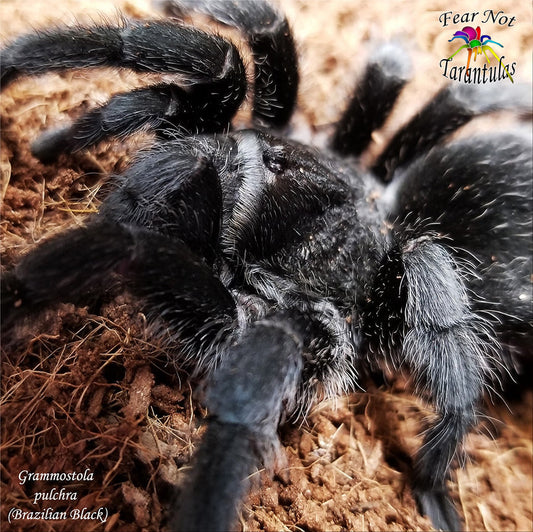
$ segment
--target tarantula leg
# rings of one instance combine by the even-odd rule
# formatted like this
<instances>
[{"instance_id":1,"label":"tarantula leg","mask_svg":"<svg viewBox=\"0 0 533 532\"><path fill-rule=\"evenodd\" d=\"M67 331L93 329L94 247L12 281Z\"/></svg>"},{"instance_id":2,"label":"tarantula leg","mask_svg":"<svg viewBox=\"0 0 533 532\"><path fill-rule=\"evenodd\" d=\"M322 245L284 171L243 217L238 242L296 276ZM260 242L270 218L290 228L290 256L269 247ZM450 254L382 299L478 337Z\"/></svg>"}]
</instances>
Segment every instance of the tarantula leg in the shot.
<instances>
[{"instance_id":1,"label":"tarantula leg","mask_svg":"<svg viewBox=\"0 0 533 532\"><path fill-rule=\"evenodd\" d=\"M116 96L107 104L81 118L69 128L46 134L34 147L36 155L51 160L62 151L72 151L86 147L112 135L126 135L138 129L149 127L162 130L175 126L187 132L211 132L224 130L244 99L247 85L245 69L237 49L231 43L193 28L158 21L125 24L121 27L104 26L65 28L23 36L2 50L2 89L21 75L36 75L51 71L63 71L67 69L105 66L129 68L138 72L159 72L179 75L183 79L184 89L171 84L155 86Z\"/></svg>"},{"instance_id":2,"label":"tarantula leg","mask_svg":"<svg viewBox=\"0 0 533 532\"><path fill-rule=\"evenodd\" d=\"M95 224L85 227L80 227L52 238L33 249L18 262L13 269L2 275L2 311L3 325L8 326L20 316L29 315L48 305L58 302L78 302L93 291L102 287L102 281L118 264L132 244L126 234L120 236L120 230L115 231L106 225Z\"/></svg>"},{"instance_id":3,"label":"tarantula leg","mask_svg":"<svg viewBox=\"0 0 533 532\"><path fill-rule=\"evenodd\" d=\"M193 472L176 501L174 513L171 517L171 530L180 532L203 530L227 532L235 526L241 501L246 495L251 476L259 467L271 465L279 446L277 430L286 413L294 408L302 370L302 339L286 316L274 315L252 325L234 346L228 348L222 357L222 362L209 379L206 390L206 400L209 416L206 433L194 460Z\"/></svg>"},{"instance_id":4,"label":"tarantula leg","mask_svg":"<svg viewBox=\"0 0 533 532\"><path fill-rule=\"evenodd\" d=\"M241 30L247 38L252 51L255 73L253 116L255 122L264 126L281 127L287 124L295 106L299 79L297 66L298 60L294 41L286 17L263 0L247 1L221 0L156 0L155 3L171 15L181 16L189 12L197 12L208 16L216 21Z\"/></svg>"},{"instance_id":5,"label":"tarantula leg","mask_svg":"<svg viewBox=\"0 0 533 532\"><path fill-rule=\"evenodd\" d=\"M83 115L70 125L62 128L47 131L32 143L31 150L33 155L43 162L52 162L62 153L72 153L92 146L110 137L124 137L140 130L155 130L160 137L175 136L181 132L187 134L193 133L221 131L227 127L235 109L231 107L216 113L208 113L203 103L213 97L214 87L195 86L186 91L173 84L163 84L139 89L113 96L109 101Z\"/></svg>"},{"instance_id":6,"label":"tarantula leg","mask_svg":"<svg viewBox=\"0 0 533 532\"><path fill-rule=\"evenodd\" d=\"M342 155L359 155L367 146L374 131L383 125L391 110L398 96L410 77L411 64L408 56L398 51L399 45L388 43L379 48L372 58L358 84L348 106L338 123L332 141L332 148Z\"/></svg>"},{"instance_id":7,"label":"tarantula leg","mask_svg":"<svg viewBox=\"0 0 533 532\"><path fill-rule=\"evenodd\" d=\"M237 315L233 298L204 262L193 254L183 243L145 229L98 220L66 232L41 244L21 259L14 269L5 274L2 279L2 308L3 326L9 326L16 319L58 302L70 302L85 304L102 293L117 276L126 283L134 294L143 300L148 314L155 318L162 317L176 335L190 337L196 351L202 345L206 350L216 338L221 339L234 323Z\"/></svg>"},{"instance_id":8,"label":"tarantula leg","mask_svg":"<svg viewBox=\"0 0 533 532\"><path fill-rule=\"evenodd\" d=\"M500 341L521 341L520 337L531 329L533 308L531 304L531 273L533 266L533 242L530 231L532 225L531 216L533 209L533 161L531 128L503 134L472 136L432 150L427 156L411 165L405 177L396 189L389 220L409 220L413 211L422 220L438 221L438 230L445 231L446 237L453 241L454 254L463 263L470 263L476 274L468 280L469 288L477 295L474 304L477 312L481 312L490 319ZM512 312L499 312L511 308ZM434 178L428 182L430 173ZM425 230L422 225L417 231ZM514 366L509 360L508 367Z\"/></svg>"},{"instance_id":9,"label":"tarantula leg","mask_svg":"<svg viewBox=\"0 0 533 532\"><path fill-rule=\"evenodd\" d=\"M404 167L419 156L427 152L441 140L455 131L475 117L491 112L507 109L521 111L531 111L531 93L530 88L525 86L507 87L495 91L483 85L475 85L451 84L440 90L427 105L422 108L413 118L396 133L387 146L377 159L372 168L375 175L386 181L391 180L397 168Z\"/></svg>"},{"instance_id":10,"label":"tarantula leg","mask_svg":"<svg viewBox=\"0 0 533 532\"><path fill-rule=\"evenodd\" d=\"M487 325L471 311L466 289L452 258L445 248L424 236L406 242L401 250L404 273L403 281L406 298L404 313L405 333L402 352L403 362L410 367L415 381L420 390L427 390L436 407L440 419L425 432L423 445L415 458L413 486L421 511L430 517L436 528L447 530L460 530L459 519L445 484L449 474L450 465L464 436L476 422L476 407L482 396L487 375L490 369L486 360L490 359L493 340Z\"/></svg>"}]
</instances>

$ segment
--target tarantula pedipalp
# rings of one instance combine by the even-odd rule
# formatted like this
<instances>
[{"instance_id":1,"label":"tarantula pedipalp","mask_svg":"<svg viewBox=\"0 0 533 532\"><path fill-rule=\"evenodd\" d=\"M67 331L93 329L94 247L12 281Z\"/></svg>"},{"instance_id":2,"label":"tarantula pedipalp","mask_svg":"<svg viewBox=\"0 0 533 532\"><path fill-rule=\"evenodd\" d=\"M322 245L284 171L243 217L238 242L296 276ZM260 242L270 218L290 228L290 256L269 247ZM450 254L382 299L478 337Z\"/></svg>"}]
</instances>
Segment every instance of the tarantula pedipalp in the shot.
<instances>
[{"instance_id":1,"label":"tarantula pedipalp","mask_svg":"<svg viewBox=\"0 0 533 532\"><path fill-rule=\"evenodd\" d=\"M44 135L34 146L34 152L45 160L148 125L163 138L124 173L96 216L84 227L69 231L30 251L3 279L3 300L6 324L57 301L85 302L101 291L109 274L117 275L154 318L161 318L180 348L180 362L197 374L207 374L207 402L211 418L187 492L182 493L173 525L178 529L227 529L234 519L233 507L246 490L242 479L273 454L279 420L305 412L316 397L354 390L359 370L382 363L409 368L421 389L433 400L440 418L427 432L425 445L415 459L413 486L421 508L438 527L457 528L458 519L445 487L449 464L463 435L475 422L477 403L488 381L494 359L531 337L527 276L531 266L526 250L531 211L529 138L519 133L438 145L440 140L474 115L518 103L473 87L449 86L395 137L369 173L332 152L351 158L359 154L386 117L407 77L406 60L384 52L375 54L334 134L331 152L319 153L260 129L224 132L247 91L244 69L236 48L224 39L167 21L59 30L21 38L3 50L3 81L8 84L22 74L108 64L143 71L174 71L186 77L191 85L162 84L115 97L66 128ZM293 42L285 19L263 3L211 2L163 2L171 10L203 9L218 21L239 27L249 40L255 65L254 118L256 125L279 128L286 124L294 107L298 76ZM368 203L367 198L377 191L381 199ZM462 264L475 262L471 276Z\"/></svg>"}]
</instances>

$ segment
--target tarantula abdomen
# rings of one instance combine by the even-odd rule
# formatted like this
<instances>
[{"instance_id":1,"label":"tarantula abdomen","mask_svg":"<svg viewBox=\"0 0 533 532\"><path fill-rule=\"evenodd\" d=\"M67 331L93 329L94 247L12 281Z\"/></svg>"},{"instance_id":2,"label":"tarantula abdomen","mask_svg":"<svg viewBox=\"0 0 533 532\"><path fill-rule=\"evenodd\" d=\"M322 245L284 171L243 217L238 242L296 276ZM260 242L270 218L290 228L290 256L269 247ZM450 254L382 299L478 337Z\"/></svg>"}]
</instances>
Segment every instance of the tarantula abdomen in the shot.
<instances>
[{"instance_id":1,"label":"tarantula abdomen","mask_svg":"<svg viewBox=\"0 0 533 532\"><path fill-rule=\"evenodd\" d=\"M169 488L168 526L173 530L226 530L236 526L239 510L258 469L271 467L280 452L279 426L303 421L318 400L360 390L364 376L383 371L408 375L415 393L435 408L408 473L420 512L430 517L435 528L459 530L461 519L447 487L464 437L477 423L483 396L527 349L533 335L531 303L531 136L521 128L449 141L448 137L471 119L494 111L531 111L530 98L522 86L505 87L495 93L482 87L448 84L407 122L366 167L361 156L389 115L410 77L410 62L386 43L373 55L336 127L329 146L310 147L289 138L288 123L295 108L299 77L295 45L286 18L265 1L169 0L157 3L175 18L53 29L17 38L3 49L3 89L21 76L101 66L177 75L172 80L118 94L63 128L46 133L33 144L33 153L45 161L145 129L156 132L153 143L103 189L100 208L81 222L34 246L2 274L2 323L6 331L59 303L69 302L99 311L104 300L124 291L137 300L152 333L163 343L175 369L197 383L207 410L206 429L186 479ZM240 31L251 51L251 65L246 65L237 46L226 38L184 24L183 19L192 11ZM253 93L251 124L239 130L232 121L249 91Z\"/></svg>"}]
</instances>

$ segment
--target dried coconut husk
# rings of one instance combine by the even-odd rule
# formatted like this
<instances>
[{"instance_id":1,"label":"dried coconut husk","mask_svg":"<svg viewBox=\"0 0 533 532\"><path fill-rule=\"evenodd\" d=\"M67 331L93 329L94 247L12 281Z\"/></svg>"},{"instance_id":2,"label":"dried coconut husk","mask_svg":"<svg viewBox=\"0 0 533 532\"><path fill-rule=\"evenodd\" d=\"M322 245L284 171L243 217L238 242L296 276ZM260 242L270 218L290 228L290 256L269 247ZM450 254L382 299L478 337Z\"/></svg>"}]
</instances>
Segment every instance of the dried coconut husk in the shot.
<instances>
[{"instance_id":1,"label":"dried coconut husk","mask_svg":"<svg viewBox=\"0 0 533 532\"><path fill-rule=\"evenodd\" d=\"M149 336L140 304L117 290L95 309L62 305L17 328L3 342L1 415L2 419L2 525L11 530L73 531L73 521L20 521L7 526L8 511L15 506L29 512L45 505L34 504L35 495L65 486L78 495L71 508L107 509L107 521L84 520L83 531L160 531L171 486L180 482L202 433L201 421L206 413L193 398L194 385L170 363L172 349ZM243 530L430 530L430 522L418 514L406 478L412 454L420 444L419 432L431 411L398 381L391 391L369 385L368 391L318 405L303 426L282 429L285 463L281 463L272 480L263 472L256 473L262 484L246 501L242 519ZM22 79L1 94L2 136L0 168L2 173L2 253L5 268L32 246L69 226L83 223L86 216L97 210L111 180L105 176L121 172L140 148L151 143L149 134L102 144L84 152L62 157L55 165L43 165L31 156L28 144L45 128L55 126L104 101L111 95L146 83L146 79L127 72L105 69L47 75L37 79ZM437 61L446 54L449 35L438 22L438 14L447 10L463 12L465 3L414 1L395 3L346 0L312 1L285 0L281 3L293 26L302 62L302 85L294 125L297 138L318 140L336 119L356 76L371 53L365 42L399 36L415 51L415 80L381 133L376 135L370 155L377 153L392 131L427 100L443 82ZM455 502L464 515L466 530L532 530L532 393L527 392L507 405L498 401L487 410L491 419L465 440L467 461L450 485ZM4 41L30 29L56 24L119 18L116 10L135 18L156 16L147 1L56 0L52 10L46 1L19 2L5 0L0 4L1 36ZM517 58L520 79L531 80L531 7L522 2L506 3L504 9L517 17L517 25L495 30L509 57ZM19 474L24 470L35 472L91 471L93 480L68 484L40 481L20 485ZM45 504L59 510L66 508L64 500Z\"/></svg>"}]
</instances>

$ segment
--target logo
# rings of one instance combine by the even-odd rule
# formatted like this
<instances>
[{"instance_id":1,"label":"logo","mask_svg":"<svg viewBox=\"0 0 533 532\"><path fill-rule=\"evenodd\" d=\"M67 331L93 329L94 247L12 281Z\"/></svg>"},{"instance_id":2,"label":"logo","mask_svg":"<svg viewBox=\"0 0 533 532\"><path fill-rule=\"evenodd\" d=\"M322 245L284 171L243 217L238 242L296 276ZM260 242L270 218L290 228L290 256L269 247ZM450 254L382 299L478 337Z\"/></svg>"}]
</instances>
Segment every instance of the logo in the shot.
<instances>
[{"instance_id":1,"label":"logo","mask_svg":"<svg viewBox=\"0 0 533 532\"><path fill-rule=\"evenodd\" d=\"M458 41L465 41L450 56L441 60L440 65L443 70L443 76L456 81L481 84L496 82L507 78L514 84L513 76L516 70L516 62L509 64L504 63L505 56L498 56L494 49L494 45L504 49L504 45L493 39L487 34L482 34L481 26L464 26L461 31L456 31L448 42ZM452 12L445 12L438 18L446 27L451 19L454 23L461 22L473 22L479 12L457 14L451 17ZM512 26L516 17L509 18L500 11L495 15L491 9L484 12L485 19L483 22L491 21ZM467 52L466 65L460 65L459 58ZM475 67L472 63L472 55L474 63L481 56Z\"/></svg>"}]
</instances>

